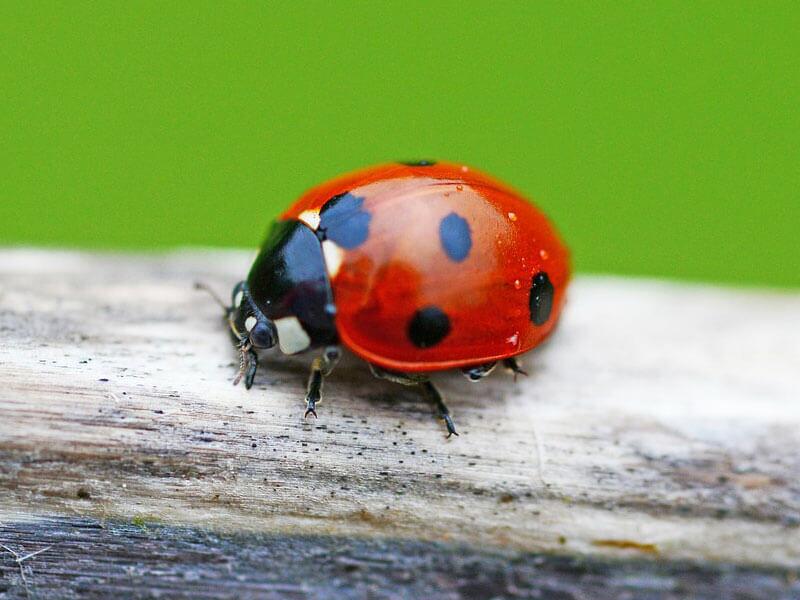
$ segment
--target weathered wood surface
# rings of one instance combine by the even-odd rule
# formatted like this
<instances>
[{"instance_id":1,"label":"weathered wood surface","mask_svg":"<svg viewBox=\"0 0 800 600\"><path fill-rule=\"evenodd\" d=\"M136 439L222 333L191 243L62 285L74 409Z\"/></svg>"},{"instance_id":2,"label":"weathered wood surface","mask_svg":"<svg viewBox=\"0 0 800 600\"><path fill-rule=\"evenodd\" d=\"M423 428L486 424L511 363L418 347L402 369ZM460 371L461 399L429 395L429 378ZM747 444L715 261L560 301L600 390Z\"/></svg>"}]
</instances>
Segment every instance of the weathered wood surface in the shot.
<instances>
[{"instance_id":1,"label":"weathered wood surface","mask_svg":"<svg viewBox=\"0 0 800 600\"><path fill-rule=\"evenodd\" d=\"M25 582L13 560L0 561L0 598L117 598L121 597L314 599L453 599L484 600L504 598L539 600L680 600L688 598L704 600L796 600L800 595L800 581L784 570L635 559L625 561L590 557L545 555L459 547L433 542L317 536L274 536L267 534L226 534L160 525L133 525L74 518L58 518L0 528L8 547L42 552L25 561Z\"/></svg>"},{"instance_id":2,"label":"weathered wood surface","mask_svg":"<svg viewBox=\"0 0 800 600\"><path fill-rule=\"evenodd\" d=\"M500 373L476 385L449 374L438 377L462 436L445 441L441 425L411 389L375 380L359 360L345 360L327 383L319 420L304 421L302 398L308 359L267 356L252 391L232 386L235 357L216 306L192 285L198 278L224 292L246 272L251 255L239 252L135 256L5 250L0 252L0 519L12 531L44 515L208 529L223 534L309 535L462 544L487 550L556 553L573 556L702 561L794 570L800 561L800 294L725 290L704 286L583 276L573 283L562 326L551 342L525 359L530 376L516 382Z\"/></svg>"}]
</instances>

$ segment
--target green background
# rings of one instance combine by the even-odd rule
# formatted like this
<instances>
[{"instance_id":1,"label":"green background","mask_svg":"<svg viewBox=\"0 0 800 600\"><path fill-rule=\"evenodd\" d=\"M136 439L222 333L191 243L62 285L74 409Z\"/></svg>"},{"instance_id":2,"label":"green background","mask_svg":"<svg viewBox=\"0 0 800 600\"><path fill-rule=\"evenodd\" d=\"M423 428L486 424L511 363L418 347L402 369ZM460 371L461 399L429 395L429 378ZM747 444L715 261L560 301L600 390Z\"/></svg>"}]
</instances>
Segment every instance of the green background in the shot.
<instances>
[{"instance_id":1,"label":"green background","mask_svg":"<svg viewBox=\"0 0 800 600\"><path fill-rule=\"evenodd\" d=\"M580 271L638 274L750 284L799 285L800 79L798 2L405 2L236 3L232 2L1 3L0 17L0 243L145 249L185 245L258 246L269 220L305 188L344 171L381 161L432 157L460 161L485 169L523 190L551 215L571 247Z\"/></svg>"}]
</instances>

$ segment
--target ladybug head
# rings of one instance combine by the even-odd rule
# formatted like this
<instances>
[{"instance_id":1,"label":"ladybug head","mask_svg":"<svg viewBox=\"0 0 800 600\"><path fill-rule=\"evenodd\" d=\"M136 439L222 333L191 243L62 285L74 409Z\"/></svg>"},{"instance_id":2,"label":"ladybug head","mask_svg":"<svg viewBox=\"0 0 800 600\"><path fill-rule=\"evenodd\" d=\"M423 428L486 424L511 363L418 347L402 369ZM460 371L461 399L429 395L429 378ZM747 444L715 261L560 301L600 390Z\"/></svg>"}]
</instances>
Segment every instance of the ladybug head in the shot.
<instances>
[{"instance_id":1,"label":"ladybug head","mask_svg":"<svg viewBox=\"0 0 800 600\"><path fill-rule=\"evenodd\" d=\"M278 341L277 330L274 323L263 314L253 301L246 282L239 282L234 288L232 294L232 304L228 316L232 331L239 340L249 339L250 344L255 348L266 349L275 346Z\"/></svg>"},{"instance_id":2,"label":"ladybug head","mask_svg":"<svg viewBox=\"0 0 800 600\"><path fill-rule=\"evenodd\" d=\"M275 222L246 280L237 284L233 291L233 305L228 315L235 335L241 341L247 336L255 348L268 348L277 344L284 354L296 354L312 348L333 344L337 338L334 323L335 308L319 239L311 229L300 221L287 220Z\"/></svg>"}]
</instances>

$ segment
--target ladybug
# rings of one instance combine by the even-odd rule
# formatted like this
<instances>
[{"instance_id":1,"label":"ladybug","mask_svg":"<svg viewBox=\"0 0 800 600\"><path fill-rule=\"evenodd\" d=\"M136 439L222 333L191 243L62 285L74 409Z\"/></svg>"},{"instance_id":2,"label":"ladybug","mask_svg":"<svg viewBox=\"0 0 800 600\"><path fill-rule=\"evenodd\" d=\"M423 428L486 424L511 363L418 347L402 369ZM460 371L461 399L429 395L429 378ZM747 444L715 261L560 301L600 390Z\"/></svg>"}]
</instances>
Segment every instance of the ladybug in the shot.
<instances>
[{"instance_id":1,"label":"ladybug","mask_svg":"<svg viewBox=\"0 0 800 600\"><path fill-rule=\"evenodd\" d=\"M436 406L450 436L457 431L443 399L428 377L431 372L459 368L472 382L484 378L500 363L513 374L525 374L514 357L533 349L553 331L563 305L570 272L568 251L544 214L508 186L472 168L458 164L429 161L380 165L340 177L307 191L274 222L246 280L235 285L226 317L241 358L238 378L251 388L258 365L257 351L277 346L288 356L317 349L321 353L313 359L307 388L305 416L315 415L324 380L334 368L344 347L367 362L375 376L419 388Z\"/></svg>"}]
</instances>

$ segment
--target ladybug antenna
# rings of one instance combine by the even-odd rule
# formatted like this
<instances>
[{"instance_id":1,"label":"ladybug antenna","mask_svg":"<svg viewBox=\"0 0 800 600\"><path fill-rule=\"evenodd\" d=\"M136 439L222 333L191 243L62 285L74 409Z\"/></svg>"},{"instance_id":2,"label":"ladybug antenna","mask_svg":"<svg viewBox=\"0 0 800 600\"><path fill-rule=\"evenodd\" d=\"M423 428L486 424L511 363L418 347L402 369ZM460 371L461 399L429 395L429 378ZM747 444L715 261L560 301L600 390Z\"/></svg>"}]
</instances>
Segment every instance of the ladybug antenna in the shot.
<instances>
[{"instance_id":1,"label":"ladybug antenna","mask_svg":"<svg viewBox=\"0 0 800 600\"><path fill-rule=\"evenodd\" d=\"M194 283L194 288L197 290L203 290L207 292L217 304L221 305L220 306L226 314L230 311L230 308L225 304L217 293L209 286L203 282L198 281Z\"/></svg>"}]
</instances>

